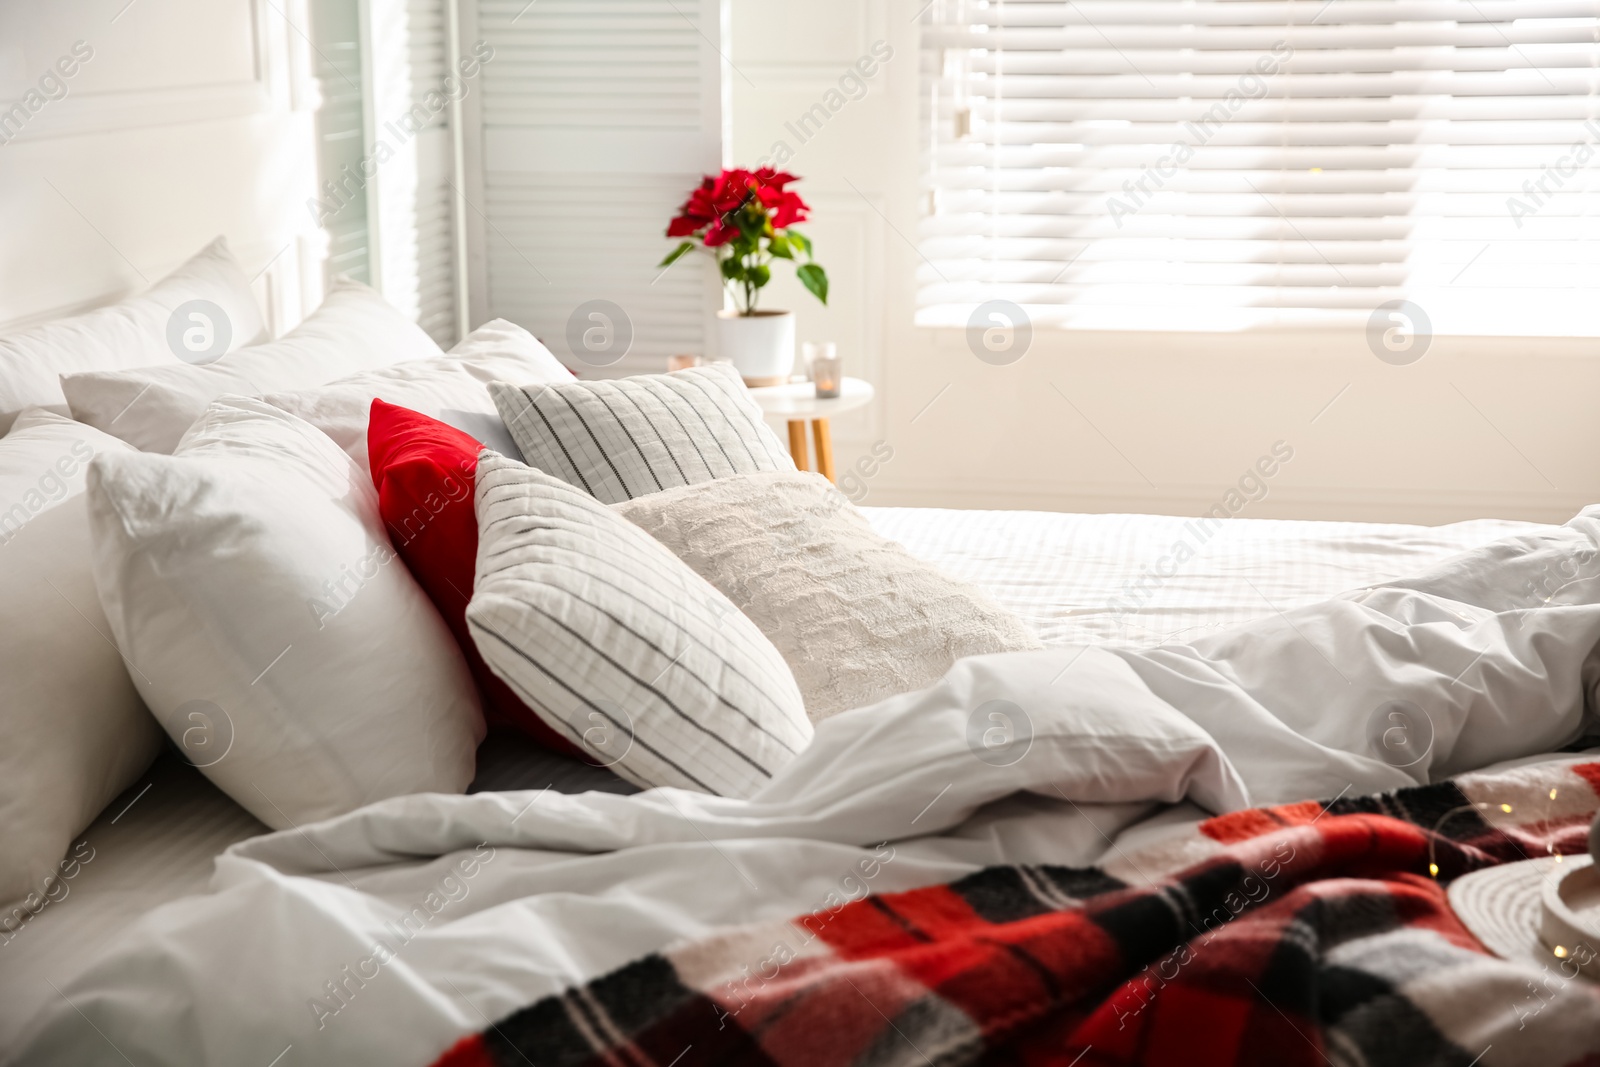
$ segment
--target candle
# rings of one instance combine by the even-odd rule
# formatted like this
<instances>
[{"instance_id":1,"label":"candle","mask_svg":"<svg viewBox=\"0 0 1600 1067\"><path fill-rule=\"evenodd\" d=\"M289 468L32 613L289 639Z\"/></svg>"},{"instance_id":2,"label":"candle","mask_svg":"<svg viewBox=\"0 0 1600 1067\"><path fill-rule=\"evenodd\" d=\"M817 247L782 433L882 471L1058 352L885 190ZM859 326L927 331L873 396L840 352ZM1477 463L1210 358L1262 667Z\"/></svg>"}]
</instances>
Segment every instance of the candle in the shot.
<instances>
[{"instance_id":1,"label":"candle","mask_svg":"<svg viewBox=\"0 0 1600 1067\"><path fill-rule=\"evenodd\" d=\"M842 377L842 359L838 356L835 342L826 342L813 346L807 345L812 349L810 364L811 375L815 388L815 395L819 398L835 398L841 396Z\"/></svg>"}]
</instances>

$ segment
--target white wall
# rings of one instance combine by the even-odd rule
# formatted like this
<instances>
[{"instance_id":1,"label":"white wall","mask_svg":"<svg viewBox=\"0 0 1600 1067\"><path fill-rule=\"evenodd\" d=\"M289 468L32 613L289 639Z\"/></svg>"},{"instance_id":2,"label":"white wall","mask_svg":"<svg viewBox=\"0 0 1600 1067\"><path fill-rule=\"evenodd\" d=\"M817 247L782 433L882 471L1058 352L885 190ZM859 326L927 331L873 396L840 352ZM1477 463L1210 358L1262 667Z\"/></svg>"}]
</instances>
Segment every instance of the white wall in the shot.
<instances>
[{"instance_id":1,"label":"white wall","mask_svg":"<svg viewBox=\"0 0 1600 1067\"><path fill-rule=\"evenodd\" d=\"M24 119L6 128L15 133L0 152L0 330L99 304L145 287L219 234L225 235L255 285L274 332L282 332L320 299L323 240L305 203L315 190L312 119L319 92L310 77L301 29L307 26L304 0L92 0L71 3L0 0L0 115L28 96L64 57L88 55L68 78L47 82Z\"/></svg>"},{"instance_id":2,"label":"white wall","mask_svg":"<svg viewBox=\"0 0 1600 1067\"><path fill-rule=\"evenodd\" d=\"M1377 361L1360 332L1215 334L1039 333L1022 361L1002 368L981 362L968 349L964 333L912 327L919 199L917 0L733 0L734 157L742 165L763 157L781 140L795 152L786 166L806 179L798 188L817 208L809 231L833 280L833 305L823 310L785 275L765 304L799 310L801 337L837 339L852 373L873 379L882 398L874 411L835 426L841 470L881 437L895 456L863 484L869 503L1197 514L1215 504L1280 439L1295 452L1240 515L1437 523L1484 515L1559 521L1600 496L1600 341L1435 338L1423 360L1402 368ZM862 99L847 102L804 144L785 126L817 103L877 40L894 49Z\"/></svg>"}]
</instances>

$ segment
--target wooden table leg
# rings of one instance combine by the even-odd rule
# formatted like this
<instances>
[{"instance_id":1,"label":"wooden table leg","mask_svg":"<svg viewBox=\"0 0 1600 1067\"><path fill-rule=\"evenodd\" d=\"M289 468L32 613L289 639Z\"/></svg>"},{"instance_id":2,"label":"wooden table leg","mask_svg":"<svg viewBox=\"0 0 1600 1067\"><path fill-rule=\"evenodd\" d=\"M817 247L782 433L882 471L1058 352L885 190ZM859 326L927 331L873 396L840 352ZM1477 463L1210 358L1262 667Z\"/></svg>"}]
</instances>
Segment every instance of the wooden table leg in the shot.
<instances>
[{"instance_id":1,"label":"wooden table leg","mask_svg":"<svg viewBox=\"0 0 1600 1067\"><path fill-rule=\"evenodd\" d=\"M831 482L835 481L834 461L829 420L825 418L817 418L812 423L818 457L817 471Z\"/></svg>"},{"instance_id":2,"label":"wooden table leg","mask_svg":"<svg viewBox=\"0 0 1600 1067\"><path fill-rule=\"evenodd\" d=\"M809 470L809 461L805 422L801 420L791 420L787 422L788 429L789 447L793 461L799 470Z\"/></svg>"}]
</instances>

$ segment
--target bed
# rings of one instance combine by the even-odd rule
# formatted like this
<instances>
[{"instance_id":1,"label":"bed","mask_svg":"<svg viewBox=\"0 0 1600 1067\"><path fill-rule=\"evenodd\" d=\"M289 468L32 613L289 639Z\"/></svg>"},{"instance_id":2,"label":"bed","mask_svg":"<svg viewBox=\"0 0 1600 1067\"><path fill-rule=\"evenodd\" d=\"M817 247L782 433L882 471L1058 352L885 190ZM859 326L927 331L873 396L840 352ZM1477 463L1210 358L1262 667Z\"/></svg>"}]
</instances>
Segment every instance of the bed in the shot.
<instances>
[{"instance_id":1,"label":"bed","mask_svg":"<svg viewBox=\"0 0 1600 1067\"><path fill-rule=\"evenodd\" d=\"M270 339L244 275L220 239L144 295L0 339L0 513L0 667L13 693L0 720L0 897L0 1057L15 1064L406 1063L488 1067L517 1063L886 1063L1020 1061L1146 1062L1199 1027L1237 1062L1375 1058L1404 1033L1415 1061L1592 1063L1600 1030L1600 994L1562 974L1538 1026L1506 998L1531 972L1489 954L1446 905L1445 882L1529 855L1577 856L1600 797L1600 506L1557 526L1485 520L1438 526L864 507L793 463L728 364L612 380L579 380L522 327L496 319L446 351L370 289L342 280L300 327ZM204 353L182 346L196 315L228 323ZM1287 1022L1305 1047L1279 1057Z\"/></svg>"},{"instance_id":2,"label":"bed","mask_svg":"<svg viewBox=\"0 0 1600 1067\"><path fill-rule=\"evenodd\" d=\"M1536 528L1531 524L1486 519L1439 527L1238 519L1221 524L1200 556L1152 595L1132 619L1112 606L1128 584L1151 572L1193 523L1179 517L865 508L875 527L958 577L974 582L1021 616L1049 644L1121 642L1138 646L1185 640L1352 589L1418 572L1457 552ZM215 857L230 845L268 830L169 750L143 780L112 803L83 836L94 852L62 901L45 909L0 950L0 980L9 993L0 1004L0 1047L14 1048L24 1030L129 924L156 906L206 891ZM635 787L607 772L551 755L506 736L485 743L477 788L632 792Z\"/></svg>"}]
</instances>

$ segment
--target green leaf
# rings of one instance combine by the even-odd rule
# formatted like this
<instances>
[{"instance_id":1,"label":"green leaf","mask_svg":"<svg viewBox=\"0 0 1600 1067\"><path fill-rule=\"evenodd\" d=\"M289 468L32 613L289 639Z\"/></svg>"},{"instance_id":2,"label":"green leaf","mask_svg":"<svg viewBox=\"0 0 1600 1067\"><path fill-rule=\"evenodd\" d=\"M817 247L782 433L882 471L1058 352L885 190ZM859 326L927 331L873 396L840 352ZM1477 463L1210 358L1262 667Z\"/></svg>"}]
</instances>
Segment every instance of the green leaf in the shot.
<instances>
[{"instance_id":1,"label":"green leaf","mask_svg":"<svg viewBox=\"0 0 1600 1067\"><path fill-rule=\"evenodd\" d=\"M671 265L696 246L694 241L683 241L657 265L657 269L663 269Z\"/></svg>"},{"instance_id":2,"label":"green leaf","mask_svg":"<svg viewBox=\"0 0 1600 1067\"><path fill-rule=\"evenodd\" d=\"M824 270L820 265L809 263L797 267L797 276L803 285L825 305L827 301L829 282Z\"/></svg>"},{"instance_id":3,"label":"green leaf","mask_svg":"<svg viewBox=\"0 0 1600 1067\"><path fill-rule=\"evenodd\" d=\"M785 231L788 242L802 251L809 257L813 252L812 242L800 232L790 228Z\"/></svg>"},{"instance_id":4,"label":"green leaf","mask_svg":"<svg viewBox=\"0 0 1600 1067\"><path fill-rule=\"evenodd\" d=\"M793 260L794 257L788 240L783 235L777 235L772 238L769 245L770 254L775 257Z\"/></svg>"},{"instance_id":5,"label":"green leaf","mask_svg":"<svg viewBox=\"0 0 1600 1067\"><path fill-rule=\"evenodd\" d=\"M720 269L723 277L732 280L739 280L743 279L744 269L742 261L738 256L729 256L721 261Z\"/></svg>"},{"instance_id":6,"label":"green leaf","mask_svg":"<svg viewBox=\"0 0 1600 1067\"><path fill-rule=\"evenodd\" d=\"M770 269L764 265L756 265L748 269L747 277L750 283L757 288L763 287L770 281L771 275Z\"/></svg>"}]
</instances>

